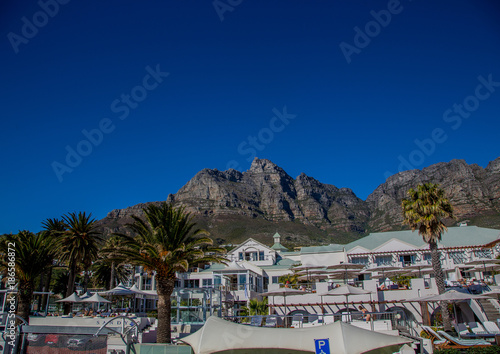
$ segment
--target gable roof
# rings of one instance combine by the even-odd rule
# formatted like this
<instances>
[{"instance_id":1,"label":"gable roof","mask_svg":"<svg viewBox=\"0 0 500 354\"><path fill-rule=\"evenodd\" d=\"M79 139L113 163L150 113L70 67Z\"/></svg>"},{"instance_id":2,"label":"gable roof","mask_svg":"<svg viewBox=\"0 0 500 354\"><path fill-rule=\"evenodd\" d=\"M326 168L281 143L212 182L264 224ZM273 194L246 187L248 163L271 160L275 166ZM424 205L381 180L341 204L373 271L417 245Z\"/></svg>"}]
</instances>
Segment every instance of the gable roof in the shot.
<instances>
[{"instance_id":1,"label":"gable roof","mask_svg":"<svg viewBox=\"0 0 500 354\"><path fill-rule=\"evenodd\" d=\"M249 238L243 242L235 247L230 251L229 250L228 254L232 254L235 253L236 250L243 246L247 243L251 241L252 241L263 247L268 249L268 250L272 251L274 250L270 247L252 238Z\"/></svg>"},{"instance_id":2,"label":"gable roof","mask_svg":"<svg viewBox=\"0 0 500 354\"><path fill-rule=\"evenodd\" d=\"M439 247L451 247L478 246L485 245L499 239L500 235L500 230L485 228L474 226L467 226L465 227L449 227L447 232L442 235L442 239L439 243ZM346 250L349 251L358 246L372 251L377 248L393 239L412 245L416 248L421 248L427 245L417 231L413 232L410 230L385 232L377 233L372 233L362 238L345 245Z\"/></svg>"}]
</instances>

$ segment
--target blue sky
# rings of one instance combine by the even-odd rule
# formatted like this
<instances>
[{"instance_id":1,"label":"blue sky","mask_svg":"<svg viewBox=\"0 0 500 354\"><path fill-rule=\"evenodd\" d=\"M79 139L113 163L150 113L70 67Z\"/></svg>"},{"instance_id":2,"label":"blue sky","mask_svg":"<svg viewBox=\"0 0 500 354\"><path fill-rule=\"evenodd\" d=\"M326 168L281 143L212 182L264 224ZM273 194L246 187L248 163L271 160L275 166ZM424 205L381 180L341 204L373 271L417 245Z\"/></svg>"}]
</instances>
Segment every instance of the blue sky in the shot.
<instances>
[{"instance_id":1,"label":"blue sky","mask_svg":"<svg viewBox=\"0 0 500 354\"><path fill-rule=\"evenodd\" d=\"M39 230L41 221L72 211L88 211L100 219L113 209L167 198L203 168L248 170L253 155L272 160L294 177L303 172L323 182L352 189L362 200L397 169L421 168L442 161L461 159L484 166L498 156L500 93L500 7L496 1L345 1L181 0L173 1L78 1L58 0L26 1L4 0L0 6L0 115L2 124L0 146L1 233L16 232L20 229Z\"/></svg>"}]
</instances>

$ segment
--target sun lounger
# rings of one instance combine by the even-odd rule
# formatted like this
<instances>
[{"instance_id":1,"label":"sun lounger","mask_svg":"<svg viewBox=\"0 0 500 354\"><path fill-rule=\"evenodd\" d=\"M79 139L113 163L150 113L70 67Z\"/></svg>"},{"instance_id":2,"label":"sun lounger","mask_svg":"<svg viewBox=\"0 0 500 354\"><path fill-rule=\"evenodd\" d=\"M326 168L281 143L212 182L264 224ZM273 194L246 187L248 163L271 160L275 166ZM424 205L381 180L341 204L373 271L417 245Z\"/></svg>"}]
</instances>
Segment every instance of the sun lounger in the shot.
<instances>
[{"instance_id":1,"label":"sun lounger","mask_svg":"<svg viewBox=\"0 0 500 354\"><path fill-rule=\"evenodd\" d=\"M427 326L420 326L429 336L433 344L437 348L443 349L452 348L467 348L473 346L487 346L491 344L484 340L480 339L462 339L454 337L449 335L445 332L441 331L436 332L431 328Z\"/></svg>"},{"instance_id":2,"label":"sun lounger","mask_svg":"<svg viewBox=\"0 0 500 354\"><path fill-rule=\"evenodd\" d=\"M482 347L489 346L492 344L482 339L462 339L454 337L443 331L438 331L439 335L441 335L444 339L448 341L447 345L449 345L446 347L457 348L465 348L473 346L476 347ZM439 347L443 348L443 346Z\"/></svg>"},{"instance_id":3,"label":"sun lounger","mask_svg":"<svg viewBox=\"0 0 500 354\"><path fill-rule=\"evenodd\" d=\"M500 330L496 323L492 321L484 321L483 324L484 327L489 333L497 335L500 335Z\"/></svg>"},{"instance_id":4,"label":"sun lounger","mask_svg":"<svg viewBox=\"0 0 500 354\"><path fill-rule=\"evenodd\" d=\"M456 331L459 335L462 338L466 338L477 337L477 335L473 333L470 332L465 323L460 323L455 325L454 326Z\"/></svg>"},{"instance_id":5,"label":"sun lounger","mask_svg":"<svg viewBox=\"0 0 500 354\"><path fill-rule=\"evenodd\" d=\"M472 331L472 332L478 336L483 337L494 337L495 335L496 334L489 333L480 323L474 322L469 322L469 327Z\"/></svg>"}]
</instances>

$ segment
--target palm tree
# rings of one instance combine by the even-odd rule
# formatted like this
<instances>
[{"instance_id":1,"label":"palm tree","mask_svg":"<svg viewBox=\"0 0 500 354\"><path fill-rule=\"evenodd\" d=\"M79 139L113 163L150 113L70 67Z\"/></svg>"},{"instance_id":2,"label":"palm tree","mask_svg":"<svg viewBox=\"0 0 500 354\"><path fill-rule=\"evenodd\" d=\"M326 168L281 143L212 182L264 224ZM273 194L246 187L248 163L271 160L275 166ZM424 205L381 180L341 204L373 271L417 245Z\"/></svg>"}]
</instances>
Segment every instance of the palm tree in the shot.
<instances>
[{"instance_id":1,"label":"palm tree","mask_svg":"<svg viewBox=\"0 0 500 354\"><path fill-rule=\"evenodd\" d=\"M18 283L18 302L17 315L29 322L30 307L33 300L33 296L36 278L49 269L52 265L55 255L55 250L52 239L44 237L41 233L35 234L29 231L21 231L15 235L6 235L1 238L0 245L0 268L7 269L13 268L10 261L13 261L15 266L15 278Z\"/></svg>"},{"instance_id":2,"label":"palm tree","mask_svg":"<svg viewBox=\"0 0 500 354\"><path fill-rule=\"evenodd\" d=\"M157 343L171 343L171 296L173 292L177 272L187 272L190 267L199 263L208 262L223 263L227 261L223 256L225 249L217 248L212 248L213 242L205 230L195 229L191 214L186 212L184 208L176 208L165 202L160 205L152 204L143 209L145 220L133 215L134 222L126 226L133 232L132 236L123 234L119 235L122 239L122 246L119 250L120 255L115 258L117 261L124 260L135 266L141 266L148 272L155 272L158 296L158 316ZM116 250L105 249L105 252L111 252Z\"/></svg>"},{"instance_id":3,"label":"palm tree","mask_svg":"<svg viewBox=\"0 0 500 354\"><path fill-rule=\"evenodd\" d=\"M447 231L447 226L441 221L445 218L453 218L453 208L445 196L444 191L436 184L430 183L426 183L418 186L416 190L412 189L408 190L408 199L403 199L401 203L404 221L403 224L408 224L413 231L417 230L427 244L428 242L431 253L431 259L439 294L445 293L445 288L444 277L440 260L440 254L438 250L438 242L441 241L441 236L443 232ZM443 320L443 324L445 331L451 330L450 317L446 301L440 303Z\"/></svg>"},{"instance_id":4,"label":"palm tree","mask_svg":"<svg viewBox=\"0 0 500 354\"><path fill-rule=\"evenodd\" d=\"M93 261L97 259L99 247L103 240L101 235L96 229L96 225L91 213L79 212L78 214L74 213L70 213L63 215L63 221L66 229L58 240L58 251L60 256L60 260L67 263L69 268L69 278L66 296L70 296L74 291L75 278L79 268L85 272L84 285L84 291L86 292L86 286L88 282L88 273ZM65 313L69 312L69 306L65 306Z\"/></svg>"},{"instance_id":5,"label":"palm tree","mask_svg":"<svg viewBox=\"0 0 500 354\"><path fill-rule=\"evenodd\" d=\"M119 254L118 250L120 249L121 241L119 237L113 236L106 241L103 249L108 251L104 253L100 251L98 260L92 266L94 282L98 284L104 284L107 290L111 289L120 282L124 283L128 280L132 273L132 271L128 265L122 262L116 262L115 259Z\"/></svg>"},{"instance_id":6,"label":"palm tree","mask_svg":"<svg viewBox=\"0 0 500 354\"><path fill-rule=\"evenodd\" d=\"M49 238L53 241L63 233L66 229L65 225L62 220L56 219L51 219L49 218L42 222L43 229L42 230L42 237ZM50 284L52 280L53 265L48 268L46 272L41 275L39 290L46 292L50 291ZM41 299L40 304L46 304L48 295L44 294Z\"/></svg>"}]
</instances>

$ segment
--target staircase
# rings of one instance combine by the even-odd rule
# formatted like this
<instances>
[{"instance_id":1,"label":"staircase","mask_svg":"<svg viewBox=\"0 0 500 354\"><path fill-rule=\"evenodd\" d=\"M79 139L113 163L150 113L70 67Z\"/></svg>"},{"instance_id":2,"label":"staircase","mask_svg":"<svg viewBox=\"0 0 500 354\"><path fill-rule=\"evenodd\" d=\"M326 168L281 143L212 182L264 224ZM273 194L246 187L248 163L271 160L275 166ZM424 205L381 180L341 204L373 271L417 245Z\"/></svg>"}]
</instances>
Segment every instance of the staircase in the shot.
<instances>
[{"instance_id":1,"label":"staircase","mask_svg":"<svg viewBox=\"0 0 500 354\"><path fill-rule=\"evenodd\" d=\"M498 308L492 303L492 301L496 301L498 300L482 299L476 299L476 301L478 301L482 307L485 313L488 320L496 322L498 318L499 320L500 318L500 312Z\"/></svg>"}]
</instances>

